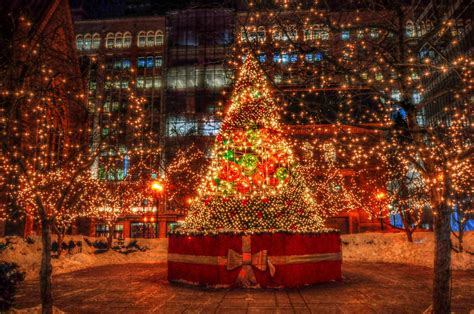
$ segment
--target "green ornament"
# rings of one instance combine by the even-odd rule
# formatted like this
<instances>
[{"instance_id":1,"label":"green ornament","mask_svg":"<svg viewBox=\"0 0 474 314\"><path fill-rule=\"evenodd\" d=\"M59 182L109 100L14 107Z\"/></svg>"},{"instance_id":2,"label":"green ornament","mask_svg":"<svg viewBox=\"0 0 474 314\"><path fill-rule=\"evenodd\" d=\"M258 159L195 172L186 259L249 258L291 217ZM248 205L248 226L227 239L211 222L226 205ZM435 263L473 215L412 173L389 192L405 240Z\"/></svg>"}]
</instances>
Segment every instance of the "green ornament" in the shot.
<instances>
[{"instance_id":1,"label":"green ornament","mask_svg":"<svg viewBox=\"0 0 474 314\"><path fill-rule=\"evenodd\" d=\"M217 177L212 180L217 184L215 185L219 186L221 181L221 180Z\"/></svg>"},{"instance_id":2,"label":"green ornament","mask_svg":"<svg viewBox=\"0 0 474 314\"><path fill-rule=\"evenodd\" d=\"M232 150L228 150L224 153L223 158L229 161L233 161L234 159L234 152Z\"/></svg>"},{"instance_id":3,"label":"green ornament","mask_svg":"<svg viewBox=\"0 0 474 314\"><path fill-rule=\"evenodd\" d=\"M235 185L231 182L224 181L220 186L220 190L221 190L223 195L226 196L227 196L231 195L235 193L234 186Z\"/></svg>"},{"instance_id":4,"label":"green ornament","mask_svg":"<svg viewBox=\"0 0 474 314\"><path fill-rule=\"evenodd\" d=\"M259 137L258 130L254 129L251 129L246 132L247 139L251 142L251 143L257 141Z\"/></svg>"},{"instance_id":5,"label":"green ornament","mask_svg":"<svg viewBox=\"0 0 474 314\"><path fill-rule=\"evenodd\" d=\"M246 171L253 171L257 167L258 161L258 157L252 154L244 154L240 160L239 163L244 169Z\"/></svg>"},{"instance_id":6,"label":"green ornament","mask_svg":"<svg viewBox=\"0 0 474 314\"><path fill-rule=\"evenodd\" d=\"M288 174L288 170L286 168L282 167L281 167L276 170L276 172L275 177L279 179L279 180L283 180L287 178Z\"/></svg>"},{"instance_id":7,"label":"green ornament","mask_svg":"<svg viewBox=\"0 0 474 314\"><path fill-rule=\"evenodd\" d=\"M258 98L261 97L262 93L261 95L261 92L257 91L254 93L254 98Z\"/></svg>"}]
</instances>

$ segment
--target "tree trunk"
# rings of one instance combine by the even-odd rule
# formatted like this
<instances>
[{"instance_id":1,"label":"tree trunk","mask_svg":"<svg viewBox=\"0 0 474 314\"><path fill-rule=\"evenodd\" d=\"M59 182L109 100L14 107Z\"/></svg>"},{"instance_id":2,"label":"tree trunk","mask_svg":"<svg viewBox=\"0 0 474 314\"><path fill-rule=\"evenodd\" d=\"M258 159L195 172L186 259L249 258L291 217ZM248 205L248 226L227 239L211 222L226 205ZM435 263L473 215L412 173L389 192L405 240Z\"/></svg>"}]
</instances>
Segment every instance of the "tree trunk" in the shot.
<instances>
[{"instance_id":1,"label":"tree trunk","mask_svg":"<svg viewBox=\"0 0 474 314\"><path fill-rule=\"evenodd\" d=\"M433 207L434 211L434 225L435 247L434 272L433 285L433 313L440 314L450 313L451 297L450 293L451 265L450 217L450 210L446 203L442 201L440 193L436 193L436 206Z\"/></svg>"},{"instance_id":2,"label":"tree trunk","mask_svg":"<svg viewBox=\"0 0 474 314\"><path fill-rule=\"evenodd\" d=\"M40 274L40 294L42 309L42 314L51 314L53 309L52 288L52 282L51 247L51 225L49 219L42 219L42 256Z\"/></svg>"},{"instance_id":3,"label":"tree trunk","mask_svg":"<svg viewBox=\"0 0 474 314\"><path fill-rule=\"evenodd\" d=\"M413 234L414 230L407 228L405 228L405 232L407 237L407 241L411 243L413 243Z\"/></svg>"},{"instance_id":4,"label":"tree trunk","mask_svg":"<svg viewBox=\"0 0 474 314\"><path fill-rule=\"evenodd\" d=\"M115 225L113 224L111 225L110 226L110 227L107 239L107 249L110 250L112 246L114 231L114 229Z\"/></svg>"},{"instance_id":5,"label":"tree trunk","mask_svg":"<svg viewBox=\"0 0 474 314\"><path fill-rule=\"evenodd\" d=\"M62 241L63 243L65 233L61 231L57 234L58 251L57 252L58 257L59 259L62 253Z\"/></svg>"}]
</instances>

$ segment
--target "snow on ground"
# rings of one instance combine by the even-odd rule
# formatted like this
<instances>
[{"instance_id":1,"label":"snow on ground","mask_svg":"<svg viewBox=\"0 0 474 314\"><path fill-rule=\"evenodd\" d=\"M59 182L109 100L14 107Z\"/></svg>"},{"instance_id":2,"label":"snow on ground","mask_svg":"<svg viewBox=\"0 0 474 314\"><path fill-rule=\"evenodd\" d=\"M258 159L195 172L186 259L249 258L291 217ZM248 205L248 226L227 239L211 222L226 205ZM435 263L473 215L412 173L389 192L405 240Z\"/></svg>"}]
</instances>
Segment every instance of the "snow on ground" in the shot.
<instances>
[{"instance_id":1,"label":"snow on ground","mask_svg":"<svg viewBox=\"0 0 474 314\"><path fill-rule=\"evenodd\" d=\"M372 232L368 233L363 233L342 235L342 244L343 260L354 261L383 262L409 264L429 267L433 267L434 255L434 236L432 232L414 232L414 243L407 242L405 233L379 233ZM474 231L464 234L464 249L469 252L460 253L452 252L452 269L459 270L463 270L474 269ZM457 240L453 237L453 244L457 244Z\"/></svg>"},{"instance_id":2,"label":"snow on ground","mask_svg":"<svg viewBox=\"0 0 474 314\"><path fill-rule=\"evenodd\" d=\"M365 233L342 235L342 241L343 261L359 261L397 263L409 264L432 267L433 263L434 242L433 233L429 232L419 232L414 234L414 243L407 242L404 233ZM87 245L85 238L94 243L96 238L75 236L66 238L65 242L71 240L82 241L82 252L72 255L64 253L60 259L52 258L54 274L58 274L95 266L111 264L136 263L150 263L165 262L168 243L166 239L137 239L139 247L148 247L145 251L137 251L127 254L123 254L112 250L104 252L97 253L95 248ZM17 263L26 273L27 279L33 279L38 277L41 257L41 242L39 238L34 239L34 243L29 243L22 238L16 237L9 237L10 245L4 250L0 252L0 260ZM452 268L461 270L474 269L474 255L467 253L452 253ZM474 252L474 232L468 232L465 236L465 249L470 252ZM5 243L7 238L0 238L0 243ZM125 244L129 243L130 239L126 239Z\"/></svg>"},{"instance_id":3,"label":"snow on ground","mask_svg":"<svg viewBox=\"0 0 474 314\"><path fill-rule=\"evenodd\" d=\"M166 262L167 247L168 243L167 239L137 239L137 244L141 247L147 247L146 251L136 251L128 254L124 254L111 250L98 253L94 247L88 245L85 240L86 238L92 243L97 239L90 237L74 236L72 237L66 237L64 241L67 242L72 239L75 241L82 241L82 252L71 255L64 251L60 259L52 257L53 273L58 274L95 266L110 264L137 263L153 263ZM26 274L26 279L34 279L38 277L41 259L41 240L38 236L33 243L27 243L23 238L17 237L7 237L11 243L5 250L0 252L0 260L17 263ZM5 243L7 238L0 238L0 243ZM126 239L125 246L129 243L130 239Z\"/></svg>"}]
</instances>

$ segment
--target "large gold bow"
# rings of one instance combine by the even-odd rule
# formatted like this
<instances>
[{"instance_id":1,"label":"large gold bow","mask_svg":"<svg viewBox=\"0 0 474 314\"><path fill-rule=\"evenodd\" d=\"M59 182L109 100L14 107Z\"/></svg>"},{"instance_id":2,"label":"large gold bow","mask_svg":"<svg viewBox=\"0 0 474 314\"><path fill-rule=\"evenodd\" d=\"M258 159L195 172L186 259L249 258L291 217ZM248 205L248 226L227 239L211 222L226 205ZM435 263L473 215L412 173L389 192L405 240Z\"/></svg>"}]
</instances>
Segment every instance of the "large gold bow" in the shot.
<instances>
[{"instance_id":1,"label":"large gold bow","mask_svg":"<svg viewBox=\"0 0 474 314\"><path fill-rule=\"evenodd\" d=\"M242 255L231 249L228 250L227 261L227 270L232 270L239 267L242 267L239 273L237 280L243 287L259 287L252 267L254 267L262 271L267 271L267 265L272 278L275 273L275 267L268 258L266 249L253 254L251 254L251 243L250 236L242 236Z\"/></svg>"}]
</instances>

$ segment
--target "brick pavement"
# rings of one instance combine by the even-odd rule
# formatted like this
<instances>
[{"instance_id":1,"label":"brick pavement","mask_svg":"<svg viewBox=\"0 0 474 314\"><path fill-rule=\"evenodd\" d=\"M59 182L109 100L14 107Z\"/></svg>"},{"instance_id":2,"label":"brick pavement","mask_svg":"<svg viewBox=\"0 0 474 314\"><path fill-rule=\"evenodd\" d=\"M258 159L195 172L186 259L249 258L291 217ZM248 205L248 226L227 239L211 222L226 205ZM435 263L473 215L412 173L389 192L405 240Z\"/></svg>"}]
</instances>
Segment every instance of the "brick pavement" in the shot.
<instances>
[{"instance_id":1,"label":"brick pavement","mask_svg":"<svg viewBox=\"0 0 474 314\"><path fill-rule=\"evenodd\" d=\"M344 262L343 267L344 280L340 282L332 282L299 289L275 289L255 290L233 289L209 289L170 284L166 281L166 264L131 264L102 266L60 275L54 277L54 293L55 305L66 312L81 313L228 313L420 313L430 305L431 274L432 270L422 267L393 264ZM470 308L474 310L474 271L455 271L453 282L453 310L457 313L469 313ZM23 284L17 297L17 308L31 307L38 304L38 283L31 281Z\"/></svg>"}]
</instances>

